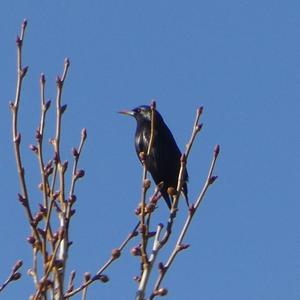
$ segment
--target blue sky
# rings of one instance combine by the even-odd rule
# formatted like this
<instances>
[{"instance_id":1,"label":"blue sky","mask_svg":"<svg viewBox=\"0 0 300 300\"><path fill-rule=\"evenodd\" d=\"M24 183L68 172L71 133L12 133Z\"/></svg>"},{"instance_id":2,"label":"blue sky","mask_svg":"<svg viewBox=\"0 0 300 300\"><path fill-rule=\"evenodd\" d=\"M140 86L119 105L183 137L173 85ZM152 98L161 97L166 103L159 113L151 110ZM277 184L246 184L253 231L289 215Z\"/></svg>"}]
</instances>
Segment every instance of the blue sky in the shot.
<instances>
[{"instance_id":1,"label":"blue sky","mask_svg":"<svg viewBox=\"0 0 300 300\"><path fill-rule=\"evenodd\" d=\"M2 246L0 281L4 279L14 261L19 258L24 259L23 279L8 288L3 294L3 299L25 299L32 291L31 279L25 274L31 263L31 248L25 243L29 232L22 207L17 202L18 184L10 133L11 120L8 103L15 95L15 40L23 17L29 21L24 51L24 64L30 67L25 83L20 114L23 134L23 151L29 186L34 203L41 202L41 196L36 190L39 180L36 159L26 146L34 142L34 133L39 117L39 74L45 72L47 80L47 98L55 98L55 76L61 73L64 59L67 55L71 61L70 72L65 86L63 102L68 104L63 127L63 157L70 160L70 149L79 142L81 127L87 127L88 139L80 165L86 172L86 176L77 186L77 213L70 232L74 243L70 258L71 269L76 269L79 275L86 271L95 272L108 256L111 250L119 244L136 221L134 211L139 199L142 170L134 152L133 141L135 122L116 113L120 110L149 103L153 98L182 150L190 135L196 108L204 105L203 130L193 148L188 167L190 178L189 189L190 199L195 199L205 178L213 147L217 143L221 145L221 153L216 170L219 179L209 192L185 240L191 247L179 256L163 285L169 289L168 299L232 299L259 300L300 299L300 260L299 199L300 142L299 133L300 95L300 5L298 1L236 0L220 1L78 1L11 1L2 1L0 13L1 64L0 113L0 173L2 200L0 219ZM138 273L139 267L136 259L131 257L128 248L120 260L107 273L112 280L106 285L96 284L89 291L90 299L133 299L136 287L131 278ZM50 112L46 139L53 137L53 112ZM160 204L157 217L158 222L166 216L166 207Z\"/></svg>"}]
</instances>

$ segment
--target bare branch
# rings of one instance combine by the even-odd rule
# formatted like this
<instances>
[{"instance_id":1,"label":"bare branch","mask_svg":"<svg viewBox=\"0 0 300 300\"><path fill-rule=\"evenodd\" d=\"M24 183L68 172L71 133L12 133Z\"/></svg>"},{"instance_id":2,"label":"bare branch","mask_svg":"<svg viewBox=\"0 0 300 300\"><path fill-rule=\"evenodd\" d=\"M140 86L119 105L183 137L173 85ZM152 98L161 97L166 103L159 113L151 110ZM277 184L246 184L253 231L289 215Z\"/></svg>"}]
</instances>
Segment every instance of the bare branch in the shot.
<instances>
[{"instance_id":1,"label":"bare branch","mask_svg":"<svg viewBox=\"0 0 300 300\"><path fill-rule=\"evenodd\" d=\"M213 183L211 178L214 178L213 181L217 178L212 176L212 175L219 152L220 147L217 145L214 150L213 158L212 159L208 173L207 178L201 191L194 205L190 207L188 216L184 224L177 241L175 246L170 256L159 275L154 287L154 290L149 299L150 300L154 299L155 296L157 296L157 292L160 288L160 285L170 267L176 256L179 252L190 247L186 244L183 244L183 240L187 232L193 218L195 214L209 187Z\"/></svg>"},{"instance_id":2,"label":"bare branch","mask_svg":"<svg viewBox=\"0 0 300 300\"><path fill-rule=\"evenodd\" d=\"M22 260L18 260L13 267L11 272L7 279L5 281L1 286L0 284L0 292L1 292L6 288L8 284L14 281L16 281L20 279L21 277L21 273L17 271L21 268L21 267L23 264Z\"/></svg>"}]
</instances>

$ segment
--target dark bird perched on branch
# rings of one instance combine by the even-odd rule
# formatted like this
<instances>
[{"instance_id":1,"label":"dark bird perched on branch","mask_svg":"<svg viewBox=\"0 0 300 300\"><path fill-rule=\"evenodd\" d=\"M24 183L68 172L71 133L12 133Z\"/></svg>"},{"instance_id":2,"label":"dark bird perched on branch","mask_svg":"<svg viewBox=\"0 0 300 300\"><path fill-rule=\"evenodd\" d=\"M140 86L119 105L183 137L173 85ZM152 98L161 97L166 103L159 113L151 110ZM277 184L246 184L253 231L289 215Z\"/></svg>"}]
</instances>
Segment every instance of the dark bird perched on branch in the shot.
<instances>
[{"instance_id":1,"label":"dark bird perched on branch","mask_svg":"<svg viewBox=\"0 0 300 300\"><path fill-rule=\"evenodd\" d=\"M151 116L152 112L150 106L142 105L130 111L121 111L120 113L134 117L137 122L135 137L135 145L136 153L141 161L140 154L142 151L147 159L145 161L147 169L151 174L156 185L163 181L164 184L161 193L169 208L171 207L171 201L166 189L170 187L177 188L177 184L180 167L180 163L181 153L169 128L168 128L159 112L155 110L154 120L153 141L149 156L147 154L151 133ZM184 177L184 183L182 187L182 191L188 205L187 188L188 174L186 170Z\"/></svg>"}]
</instances>

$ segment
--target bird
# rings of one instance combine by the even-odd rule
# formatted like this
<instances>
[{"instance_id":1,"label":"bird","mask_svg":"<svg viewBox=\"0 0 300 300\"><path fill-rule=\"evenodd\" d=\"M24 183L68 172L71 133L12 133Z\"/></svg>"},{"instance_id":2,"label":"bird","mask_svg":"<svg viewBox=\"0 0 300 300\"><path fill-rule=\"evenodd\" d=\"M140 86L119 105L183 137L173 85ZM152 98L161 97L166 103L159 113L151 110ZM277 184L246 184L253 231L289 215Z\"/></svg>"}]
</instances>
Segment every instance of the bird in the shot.
<instances>
[{"instance_id":1,"label":"bird","mask_svg":"<svg viewBox=\"0 0 300 300\"><path fill-rule=\"evenodd\" d=\"M181 152L178 147L172 133L164 121L160 113L156 109L152 111L155 113L154 117L153 140L149 155L145 155L145 164L147 169L150 173L156 185L163 181L163 186L160 191L160 192L170 210L172 202L167 191L169 187L177 188L178 177L181 164L180 165ZM151 133L151 120L152 110L150 106L146 105L141 105L131 110L121 111L118 113L134 117L136 121L135 144L136 153L140 161L142 162L141 153L147 154ZM187 205L189 205L188 200L188 188L187 190L188 173L186 169L183 178L184 182L182 186L182 192L186 201Z\"/></svg>"}]
</instances>

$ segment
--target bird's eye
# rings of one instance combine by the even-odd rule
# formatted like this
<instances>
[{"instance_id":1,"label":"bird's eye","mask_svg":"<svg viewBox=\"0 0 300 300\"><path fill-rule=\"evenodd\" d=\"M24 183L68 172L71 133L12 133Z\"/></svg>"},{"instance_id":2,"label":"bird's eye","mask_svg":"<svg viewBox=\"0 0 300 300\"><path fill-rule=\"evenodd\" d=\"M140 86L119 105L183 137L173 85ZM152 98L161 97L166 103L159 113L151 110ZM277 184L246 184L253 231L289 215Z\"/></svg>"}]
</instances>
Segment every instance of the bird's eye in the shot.
<instances>
[{"instance_id":1,"label":"bird's eye","mask_svg":"<svg viewBox=\"0 0 300 300\"><path fill-rule=\"evenodd\" d=\"M138 107L137 112L140 113L141 111L140 107L139 109Z\"/></svg>"}]
</instances>

